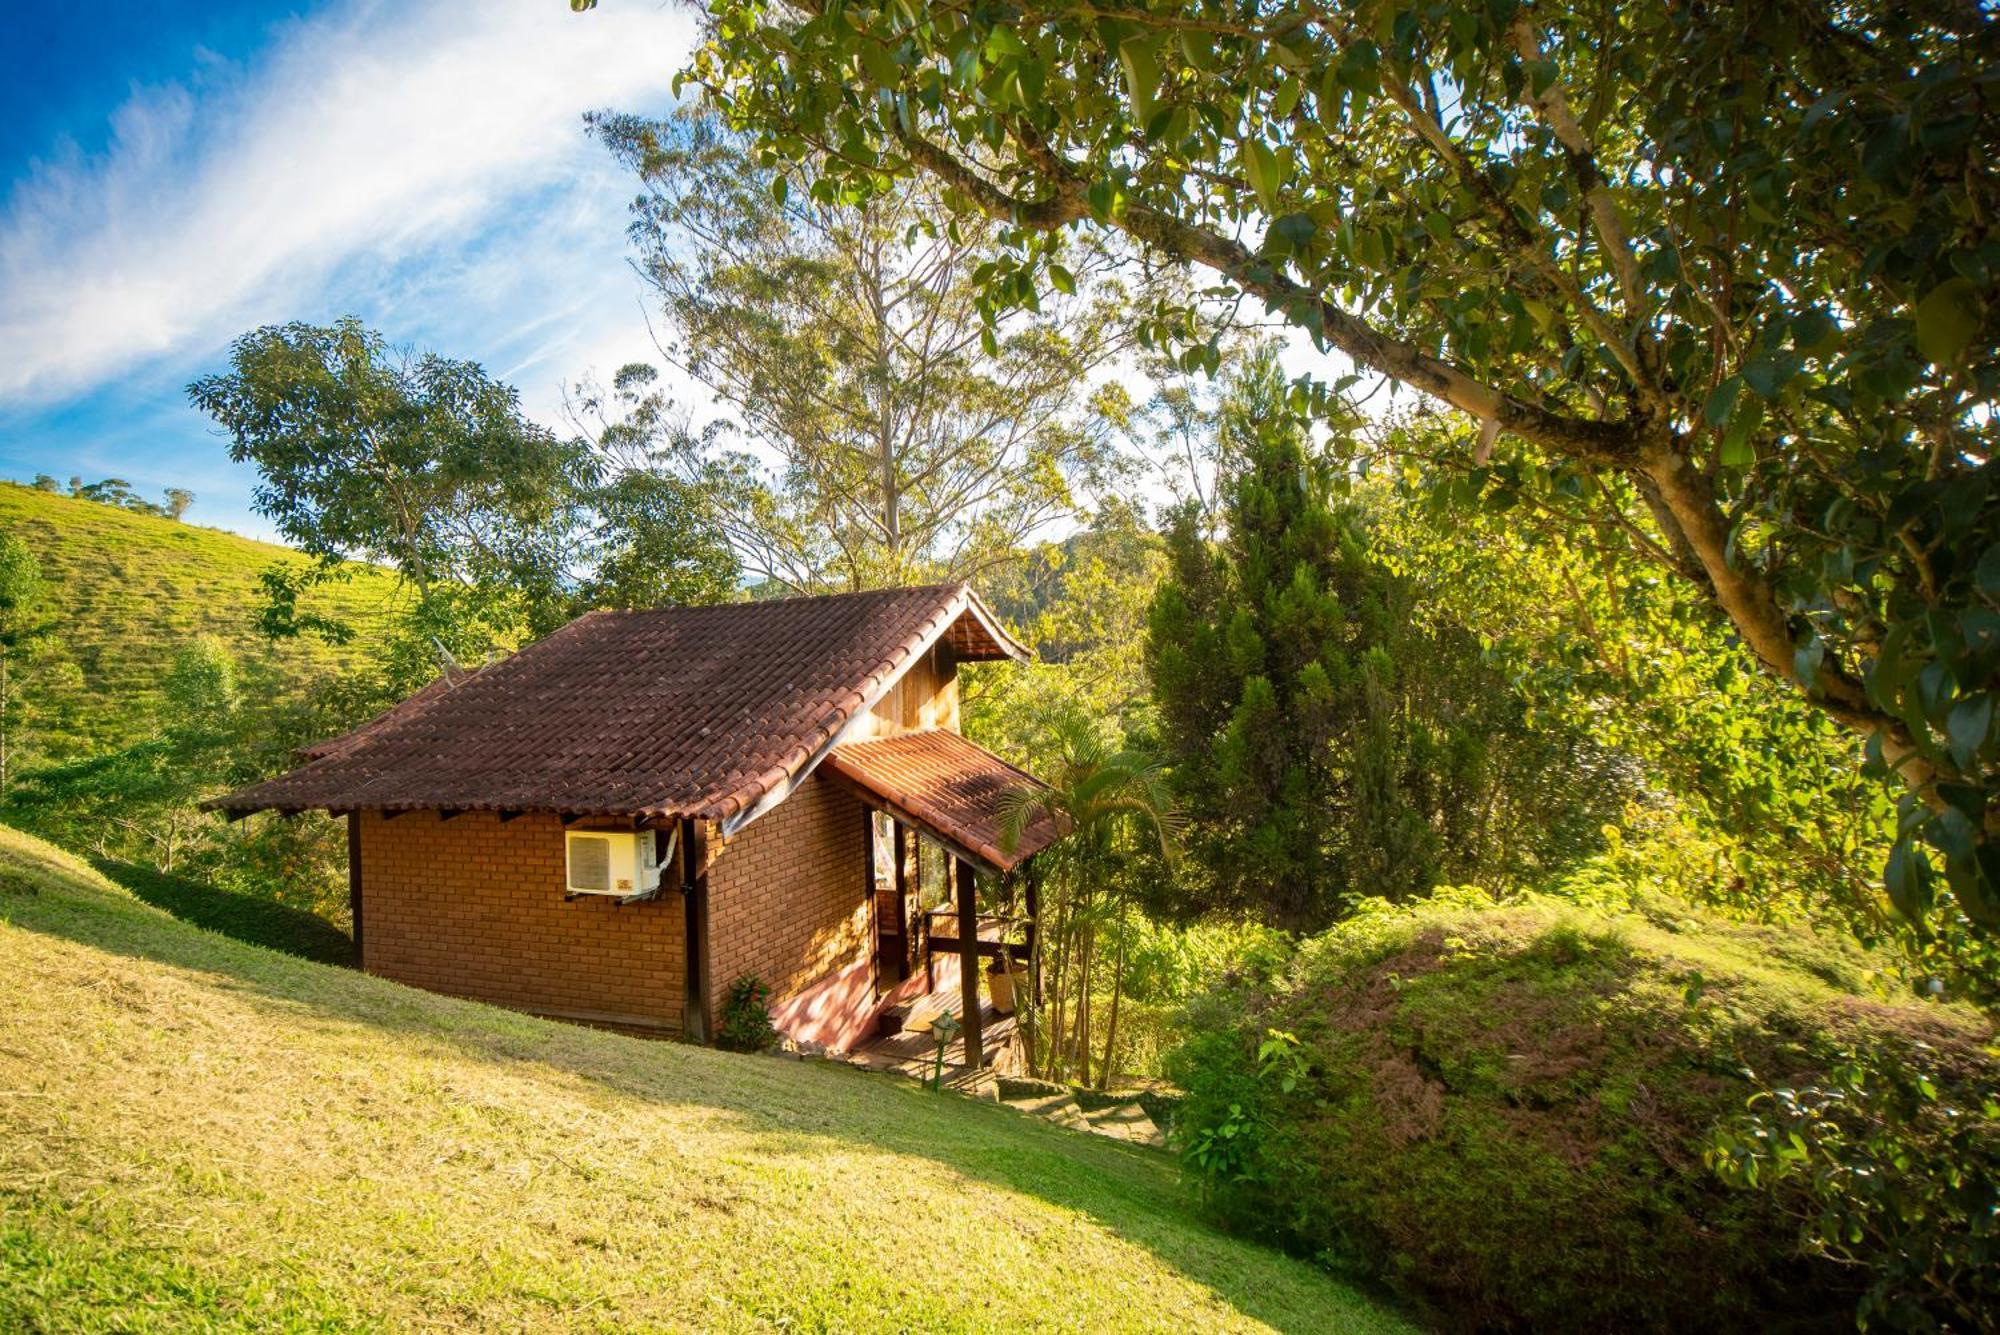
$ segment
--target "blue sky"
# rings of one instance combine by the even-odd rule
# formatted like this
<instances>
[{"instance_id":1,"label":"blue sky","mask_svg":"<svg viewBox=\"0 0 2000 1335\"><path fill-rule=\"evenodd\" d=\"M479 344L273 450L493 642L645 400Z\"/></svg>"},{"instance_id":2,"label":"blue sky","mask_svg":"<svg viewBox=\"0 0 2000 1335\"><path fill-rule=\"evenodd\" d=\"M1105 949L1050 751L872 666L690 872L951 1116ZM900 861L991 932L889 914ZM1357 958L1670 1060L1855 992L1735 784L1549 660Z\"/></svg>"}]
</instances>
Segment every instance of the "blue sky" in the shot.
<instances>
[{"instance_id":1,"label":"blue sky","mask_svg":"<svg viewBox=\"0 0 2000 1335\"><path fill-rule=\"evenodd\" d=\"M448 5L336 0L292 7L232 0L111 0L93 5L10 5L0 23L0 476L124 476L146 495L180 484L198 495L189 520L268 537L270 527L250 511L251 470L228 462L225 443L183 397L188 380L222 365L230 339L263 323L357 314L393 339L476 360L520 389L531 414L554 424L565 384L651 355L643 290L626 263L625 208L635 189L582 133L581 114L598 107L661 112L693 34L686 12L647 0L612 0L580 17L562 0L468 0Z\"/></svg>"}]
</instances>

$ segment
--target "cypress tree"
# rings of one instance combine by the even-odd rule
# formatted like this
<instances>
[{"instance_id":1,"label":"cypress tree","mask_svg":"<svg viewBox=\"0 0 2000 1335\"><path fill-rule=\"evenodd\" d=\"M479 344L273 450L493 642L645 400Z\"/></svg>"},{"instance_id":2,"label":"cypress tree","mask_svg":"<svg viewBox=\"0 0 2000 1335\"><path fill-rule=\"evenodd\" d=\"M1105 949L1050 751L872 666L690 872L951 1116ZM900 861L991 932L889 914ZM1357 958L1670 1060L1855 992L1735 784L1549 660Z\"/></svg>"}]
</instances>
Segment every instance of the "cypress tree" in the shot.
<instances>
[{"instance_id":1,"label":"cypress tree","mask_svg":"<svg viewBox=\"0 0 2000 1335\"><path fill-rule=\"evenodd\" d=\"M1224 397L1220 424L1226 461L1222 540L1211 544L1191 507L1173 511L1168 522L1169 569L1150 610L1147 659L1176 790L1190 819L1199 884L1181 887L1182 910L1244 909L1278 925L1310 930L1337 918L1351 894L1406 894L1428 888L1436 867L1436 835L1408 796L1413 736L1402 715L1395 644L1411 618L1406 586L1368 555L1366 529L1352 512L1335 506L1333 476L1313 445L1273 349L1252 356Z\"/></svg>"}]
</instances>

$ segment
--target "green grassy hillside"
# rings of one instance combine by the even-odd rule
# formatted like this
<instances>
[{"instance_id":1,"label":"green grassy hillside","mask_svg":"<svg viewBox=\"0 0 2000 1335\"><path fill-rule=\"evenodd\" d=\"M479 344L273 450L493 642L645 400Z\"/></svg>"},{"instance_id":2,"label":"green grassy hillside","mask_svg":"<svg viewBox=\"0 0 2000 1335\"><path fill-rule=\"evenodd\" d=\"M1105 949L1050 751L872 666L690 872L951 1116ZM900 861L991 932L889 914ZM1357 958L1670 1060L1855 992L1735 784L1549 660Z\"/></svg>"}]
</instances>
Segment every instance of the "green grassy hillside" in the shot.
<instances>
[{"instance_id":1,"label":"green grassy hillside","mask_svg":"<svg viewBox=\"0 0 2000 1335\"><path fill-rule=\"evenodd\" d=\"M351 661L364 652L387 610L394 586L386 573L362 568L350 582L314 592L307 609L347 620L363 632L352 645L336 649L312 639L272 647L257 634L251 619L262 598L257 577L277 560L305 565L305 558L290 549L211 529L0 482L0 529L20 536L38 556L47 583L48 607L78 673L44 715L55 715L57 749L95 749L129 740L148 728L159 680L180 647L196 635L213 634L232 646L248 680L281 684L300 681L326 665Z\"/></svg>"},{"instance_id":2,"label":"green grassy hillside","mask_svg":"<svg viewBox=\"0 0 2000 1335\"><path fill-rule=\"evenodd\" d=\"M168 918L51 846L0 827L0 1330L529 1328L1243 1330L1407 1330L1396 1315L1309 1265L1213 1232L1193 1216L1166 1157L890 1078L824 1064L740 1056L589 1031L452 1000L252 947Z\"/></svg>"}]
</instances>

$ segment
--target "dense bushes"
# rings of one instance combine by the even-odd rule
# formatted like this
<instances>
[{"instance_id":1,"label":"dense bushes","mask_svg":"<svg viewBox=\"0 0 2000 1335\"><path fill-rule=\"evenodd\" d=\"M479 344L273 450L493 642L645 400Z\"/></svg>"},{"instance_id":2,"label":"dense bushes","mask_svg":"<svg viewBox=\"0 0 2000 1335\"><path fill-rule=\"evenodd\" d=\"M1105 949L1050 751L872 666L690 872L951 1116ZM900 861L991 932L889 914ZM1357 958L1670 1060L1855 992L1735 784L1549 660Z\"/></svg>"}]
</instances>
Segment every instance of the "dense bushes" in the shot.
<instances>
[{"instance_id":1,"label":"dense bushes","mask_svg":"<svg viewBox=\"0 0 2000 1335\"><path fill-rule=\"evenodd\" d=\"M1968 1085L1982 1078L1983 1024L1964 1011L1871 1001L1862 995L1867 956L1787 929L1724 922L1667 899L1648 900L1642 912L1595 911L1532 896L1505 905L1448 894L1427 906L1373 909L1305 945L1281 978L1243 981L1194 1007L1192 1036L1170 1065L1188 1091L1179 1134L1185 1159L1216 1210L1237 1224L1383 1278L1456 1326L1591 1330L1849 1326L1866 1276L1800 1250L1801 1196L1731 1188L1703 1160L1763 1084L1808 1081L1837 1064L1841 1048L1922 1051L1948 1077Z\"/></svg>"}]
</instances>

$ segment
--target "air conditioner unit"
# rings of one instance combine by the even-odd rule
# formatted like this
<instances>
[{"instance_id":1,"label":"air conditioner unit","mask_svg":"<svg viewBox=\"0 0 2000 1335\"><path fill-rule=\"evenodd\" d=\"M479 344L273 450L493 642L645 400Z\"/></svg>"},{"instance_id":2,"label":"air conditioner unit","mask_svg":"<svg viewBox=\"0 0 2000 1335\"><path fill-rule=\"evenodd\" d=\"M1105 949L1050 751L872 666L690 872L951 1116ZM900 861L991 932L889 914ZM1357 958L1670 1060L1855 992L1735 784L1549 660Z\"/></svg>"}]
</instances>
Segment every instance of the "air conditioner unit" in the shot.
<instances>
[{"instance_id":1,"label":"air conditioner unit","mask_svg":"<svg viewBox=\"0 0 2000 1335\"><path fill-rule=\"evenodd\" d=\"M660 878L654 830L635 831L566 831L567 891L573 895L589 894L622 897L646 894L658 889Z\"/></svg>"}]
</instances>

